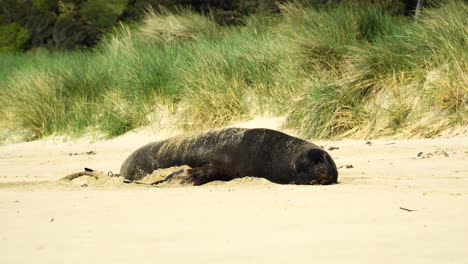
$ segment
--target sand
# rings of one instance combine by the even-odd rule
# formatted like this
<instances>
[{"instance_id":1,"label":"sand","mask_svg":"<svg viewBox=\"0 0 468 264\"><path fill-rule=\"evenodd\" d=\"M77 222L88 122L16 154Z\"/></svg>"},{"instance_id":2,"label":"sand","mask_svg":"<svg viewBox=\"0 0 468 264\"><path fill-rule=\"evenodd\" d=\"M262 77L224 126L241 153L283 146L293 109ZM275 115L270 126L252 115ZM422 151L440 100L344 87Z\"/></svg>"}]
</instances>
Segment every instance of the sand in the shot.
<instances>
[{"instance_id":1,"label":"sand","mask_svg":"<svg viewBox=\"0 0 468 264\"><path fill-rule=\"evenodd\" d=\"M228 182L216 182L201 186L169 187L125 184L117 177L99 180L89 177L82 177L67 183L57 182L59 178L87 167L107 172L118 173L121 164L131 152L145 143L173 135L178 133L152 134L139 130L108 141L94 141L90 138L62 141L59 137L32 142L0 146L0 259L0 263L261 263L468 263L468 135L447 138L404 140L379 139L371 140L315 141L329 151L339 167L339 184L327 186L299 186L274 184L266 180L249 177ZM278 129L279 119L257 120L240 124L245 127L263 126Z\"/></svg>"}]
</instances>

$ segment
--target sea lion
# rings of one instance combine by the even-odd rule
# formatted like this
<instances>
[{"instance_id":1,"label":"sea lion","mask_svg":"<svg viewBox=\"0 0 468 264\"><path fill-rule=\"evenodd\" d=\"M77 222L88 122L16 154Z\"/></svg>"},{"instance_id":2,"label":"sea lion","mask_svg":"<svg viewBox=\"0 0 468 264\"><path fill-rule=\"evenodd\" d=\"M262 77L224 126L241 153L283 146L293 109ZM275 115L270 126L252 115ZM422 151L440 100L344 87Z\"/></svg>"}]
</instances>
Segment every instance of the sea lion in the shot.
<instances>
[{"instance_id":1,"label":"sea lion","mask_svg":"<svg viewBox=\"0 0 468 264\"><path fill-rule=\"evenodd\" d=\"M188 175L187 181L195 185L199 185L216 180L227 181L236 178L247 176L262 177L276 183L287 184L331 184L337 182L338 173L335 163L328 153L315 144L306 141L274 130L264 129L227 128L196 134L179 136L147 144L133 152L122 165L120 172L123 177L129 180L138 180L157 169L185 165L193 168L187 171Z\"/></svg>"}]
</instances>

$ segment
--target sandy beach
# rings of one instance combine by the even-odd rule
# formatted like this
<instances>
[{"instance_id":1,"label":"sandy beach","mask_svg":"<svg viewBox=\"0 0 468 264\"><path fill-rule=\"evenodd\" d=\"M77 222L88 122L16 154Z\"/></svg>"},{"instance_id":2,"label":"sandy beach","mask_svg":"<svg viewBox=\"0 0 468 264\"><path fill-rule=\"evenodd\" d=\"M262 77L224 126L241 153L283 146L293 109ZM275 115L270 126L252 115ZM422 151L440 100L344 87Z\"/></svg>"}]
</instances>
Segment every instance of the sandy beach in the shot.
<instances>
[{"instance_id":1,"label":"sandy beach","mask_svg":"<svg viewBox=\"0 0 468 264\"><path fill-rule=\"evenodd\" d=\"M196 187L158 187L123 183L114 177L102 182L85 176L68 183L56 181L69 173L81 171L85 167L118 174L121 163L131 152L146 143L168 137L171 133L154 134L138 131L110 140L102 141L85 138L64 141L59 138L50 138L38 141L0 146L0 263L289 263L468 263L468 136L464 134L444 138L395 140L386 139L326 141L313 141L329 151L339 168L339 184L327 186L310 186L278 185L263 179L247 178L226 182L216 182ZM240 126L277 128L277 122L263 123L258 119Z\"/></svg>"}]
</instances>

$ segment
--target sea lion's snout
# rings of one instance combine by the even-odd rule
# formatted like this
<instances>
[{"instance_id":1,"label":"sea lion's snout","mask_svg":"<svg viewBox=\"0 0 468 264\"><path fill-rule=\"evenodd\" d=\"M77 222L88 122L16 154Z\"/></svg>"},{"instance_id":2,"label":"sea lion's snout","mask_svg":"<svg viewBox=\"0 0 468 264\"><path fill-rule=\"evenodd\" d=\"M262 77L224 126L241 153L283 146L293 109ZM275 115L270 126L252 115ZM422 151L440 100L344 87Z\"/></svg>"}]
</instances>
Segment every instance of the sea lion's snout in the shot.
<instances>
[{"instance_id":1,"label":"sea lion's snout","mask_svg":"<svg viewBox=\"0 0 468 264\"><path fill-rule=\"evenodd\" d=\"M328 185L336 183L337 182L335 182L325 179L321 180L313 180L308 183L310 185Z\"/></svg>"},{"instance_id":2,"label":"sea lion's snout","mask_svg":"<svg viewBox=\"0 0 468 264\"><path fill-rule=\"evenodd\" d=\"M328 185L337 183L337 181L330 178L326 178L324 179L316 179L312 180L307 184L314 185Z\"/></svg>"},{"instance_id":3,"label":"sea lion's snout","mask_svg":"<svg viewBox=\"0 0 468 264\"><path fill-rule=\"evenodd\" d=\"M298 174L298 178L296 181L297 184L325 185L337 183L338 174L335 163L331 158L328 153L320 149L309 149L298 156L295 165L295 169Z\"/></svg>"}]
</instances>

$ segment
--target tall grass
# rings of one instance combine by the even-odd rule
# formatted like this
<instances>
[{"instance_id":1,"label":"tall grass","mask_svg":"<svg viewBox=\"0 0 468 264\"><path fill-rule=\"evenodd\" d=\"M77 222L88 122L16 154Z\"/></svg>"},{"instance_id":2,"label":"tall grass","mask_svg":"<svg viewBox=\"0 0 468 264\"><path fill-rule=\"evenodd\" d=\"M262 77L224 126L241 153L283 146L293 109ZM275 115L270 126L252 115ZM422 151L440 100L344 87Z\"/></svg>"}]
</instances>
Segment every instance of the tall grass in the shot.
<instances>
[{"instance_id":1,"label":"tall grass","mask_svg":"<svg viewBox=\"0 0 468 264\"><path fill-rule=\"evenodd\" d=\"M467 17L463 14L468 11L468 6L461 1L447 1L440 8L426 11L419 22L390 22L396 18L375 19L376 13L383 14L377 9L370 9L366 12L359 11L355 14L361 17L354 21L366 20L375 22L380 21L371 27L377 36L359 40L356 36L360 36L360 26L346 31L349 35L348 39L354 39L359 42L340 43L337 48L330 48L333 54L339 54L337 61L340 67L332 71L331 76L310 87L302 101L295 107L289 117L289 126L300 127L305 137L342 137L346 136L365 137L402 133L406 136L433 136L445 128L466 124L467 83L466 74L468 68L465 48L467 43ZM318 51L304 49L310 54L321 54L322 47L316 46ZM311 71L314 76L321 72L323 66ZM382 26L386 30L374 30ZM308 60L314 62L316 58Z\"/></svg>"},{"instance_id":2,"label":"tall grass","mask_svg":"<svg viewBox=\"0 0 468 264\"><path fill-rule=\"evenodd\" d=\"M379 6L364 6L346 4L331 8L321 9L295 4L282 5L280 15L256 15L245 20L246 27L221 27L208 18L184 9L176 12L148 10L144 19L137 26L120 25L93 50L61 53L15 54L0 54L0 116L0 130L11 134L21 130L28 140L57 133L80 134L90 131L100 131L112 137L147 124L149 115L165 107L176 116L180 127L192 130L221 126L261 114L288 115L288 126L298 129L306 137L362 137L403 133L408 136L416 135L429 136L436 134L443 128L466 124L467 74L467 6L464 2L452 0L425 12L418 22L392 16Z\"/></svg>"}]
</instances>

